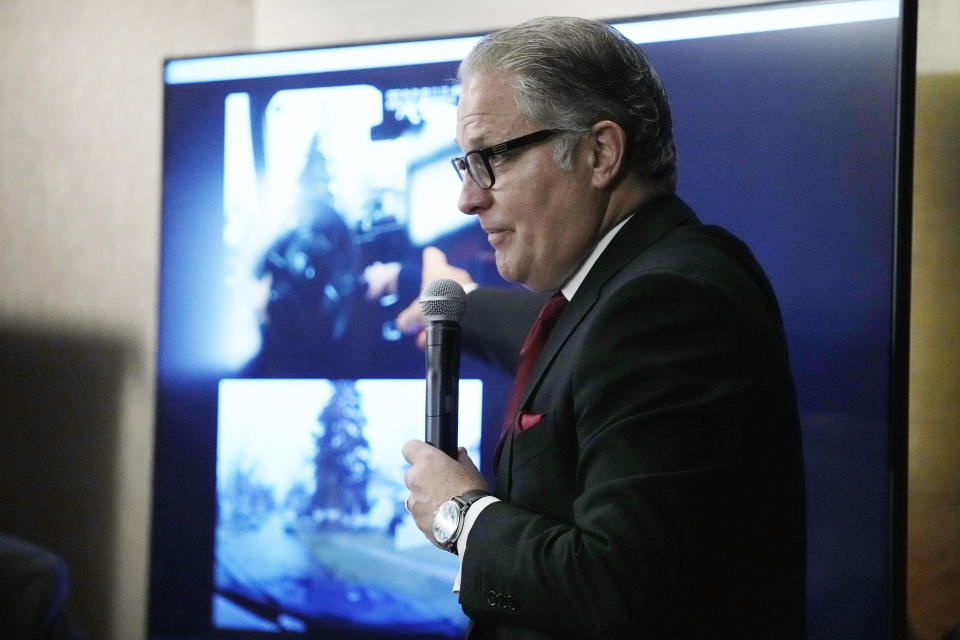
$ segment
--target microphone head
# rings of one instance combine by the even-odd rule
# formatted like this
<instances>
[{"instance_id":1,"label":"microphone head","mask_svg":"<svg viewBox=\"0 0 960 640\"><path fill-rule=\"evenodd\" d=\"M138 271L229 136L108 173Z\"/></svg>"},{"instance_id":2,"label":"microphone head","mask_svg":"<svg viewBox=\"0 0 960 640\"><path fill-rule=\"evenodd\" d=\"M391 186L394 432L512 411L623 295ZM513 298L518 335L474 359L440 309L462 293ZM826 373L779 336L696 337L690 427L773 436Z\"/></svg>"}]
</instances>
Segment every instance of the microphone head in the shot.
<instances>
[{"instance_id":1,"label":"microphone head","mask_svg":"<svg viewBox=\"0 0 960 640\"><path fill-rule=\"evenodd\" d=\"M462 286L454 280L448 279L438 279L431 282L425 287L419 300L425 319L429 322L445 321L450 322L460 322L464 311L466 294Z\"/></svg>"}]
</instances>

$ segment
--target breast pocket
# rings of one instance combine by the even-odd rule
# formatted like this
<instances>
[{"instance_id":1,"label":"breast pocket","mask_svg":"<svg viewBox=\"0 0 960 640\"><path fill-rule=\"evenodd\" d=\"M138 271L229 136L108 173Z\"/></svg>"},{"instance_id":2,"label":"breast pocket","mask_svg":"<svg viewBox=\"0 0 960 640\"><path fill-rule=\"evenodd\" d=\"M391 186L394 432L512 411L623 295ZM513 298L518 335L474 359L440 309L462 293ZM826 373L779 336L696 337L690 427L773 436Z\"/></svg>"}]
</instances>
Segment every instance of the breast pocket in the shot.
<instances>
[{"instance_id":1,"label":"breast pocket","mask_svg":"<svg viewBox=\"0 0 960 640\"><path fill-rule=\"evenodd\" d=\"M572 513L573 492L575 484L577 456L576 434L572 423L546 413L532 426L520 433L515 434L513 443L511 501L542 514L561 519L568 519Z\"/></svg>"}]
</instances>

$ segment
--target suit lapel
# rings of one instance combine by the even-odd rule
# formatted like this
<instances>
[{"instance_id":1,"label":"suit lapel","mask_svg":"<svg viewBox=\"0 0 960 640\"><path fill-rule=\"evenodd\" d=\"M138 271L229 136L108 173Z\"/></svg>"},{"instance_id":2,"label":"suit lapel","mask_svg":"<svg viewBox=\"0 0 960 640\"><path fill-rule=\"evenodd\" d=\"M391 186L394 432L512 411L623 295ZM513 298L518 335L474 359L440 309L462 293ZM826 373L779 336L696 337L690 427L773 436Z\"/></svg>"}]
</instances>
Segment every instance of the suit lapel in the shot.
<instances>
[{"instance_id":1,"label":"suit lapel","mask_svg":"<svg viewBox=\"0 0 960 640\"><path fill-rule=\"evenodd\" d=\"M695 213L680 199L673 195L656 198L641 206L610 243L593 266L572 300L564 310L550 335L534 368L519 407L525 407L542 379L573 332L599 300L604 285L636 256L677 226L698 222ZM499 467L498 488L505 483L507 492L512 481L512 447L515 431L506 438L501 455Z\"/></svg>"}]
</instances>

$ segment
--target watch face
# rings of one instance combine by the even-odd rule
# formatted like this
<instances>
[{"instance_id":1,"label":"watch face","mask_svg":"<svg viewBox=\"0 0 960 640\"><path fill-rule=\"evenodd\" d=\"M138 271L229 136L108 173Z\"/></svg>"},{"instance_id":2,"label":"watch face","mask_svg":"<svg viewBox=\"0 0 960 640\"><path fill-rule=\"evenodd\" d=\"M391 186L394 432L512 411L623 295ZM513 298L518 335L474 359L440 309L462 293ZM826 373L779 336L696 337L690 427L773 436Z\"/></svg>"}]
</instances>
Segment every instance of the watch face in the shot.
<instances>
[{"instance_id":1,"label":"watch face","mask_svg":"<svg viewBox=\"0 0 960 640\"><path fill-rule=\"evenodd\" d=\"M456 534L460 517L460 509L456 502L450 500L441 505L434 517L433 526L433 535L436 541L442 545L449 543Z\"/></svg>"}]
</instances>

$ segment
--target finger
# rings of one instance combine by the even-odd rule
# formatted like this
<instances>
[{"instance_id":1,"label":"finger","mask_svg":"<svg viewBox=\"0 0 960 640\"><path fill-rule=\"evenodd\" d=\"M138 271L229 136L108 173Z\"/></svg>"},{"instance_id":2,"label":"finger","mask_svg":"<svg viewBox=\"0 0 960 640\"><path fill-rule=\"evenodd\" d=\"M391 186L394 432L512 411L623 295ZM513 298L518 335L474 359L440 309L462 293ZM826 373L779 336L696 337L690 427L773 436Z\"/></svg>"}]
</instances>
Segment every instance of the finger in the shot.
<instances>
[{"instance_id":1,"label":"finger","mask_svg":"<svg viewBox=\"0 0 960 640\"><path fill-rule=\"evenodd\" d=\"M432 246L427 246L422 253L422 264L423 284L425 285L430 281L434 279L434 275L449 264L446 255L439 249Z\"/></svg>"},{"instance_id":2,"label":"finger","mask_svg":"<svg viewBox=\"0 0 960 640\"><path fill-rule=\"evenodd\" d=\"M458 460L461 464L466 465L479 472L479 471L472 459L470 457L466 448L462 446L458 448Z\"/></svg>"},{"instance_id":3,"label":"finger","mask_svg":"<svg viewBox=\"0 0 960 640\"><path fill-rule=\"evenodd\" d=\"M406 308L398 314L396 321L397 328L403 333L407 335L414 333L423 327L423 315L422 308L418 300L415 300Z\"/></svg>"},{"instance_id":4,"label":"finger","mask_svg":"<svg viewBox=\"0 0 960 640\"><path fill-rule=\"evenodd\" d=\"M411 464L415 464L422 454L424 447L430 447L423 440L410 440L402 447L402 454L406 461Z\"/></svg>"}]
</instances>

